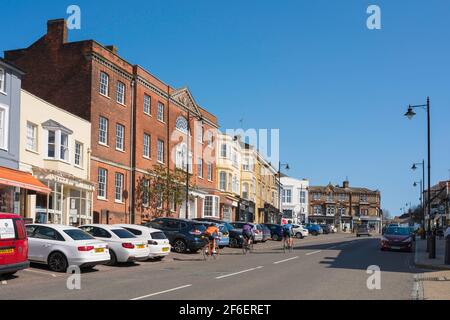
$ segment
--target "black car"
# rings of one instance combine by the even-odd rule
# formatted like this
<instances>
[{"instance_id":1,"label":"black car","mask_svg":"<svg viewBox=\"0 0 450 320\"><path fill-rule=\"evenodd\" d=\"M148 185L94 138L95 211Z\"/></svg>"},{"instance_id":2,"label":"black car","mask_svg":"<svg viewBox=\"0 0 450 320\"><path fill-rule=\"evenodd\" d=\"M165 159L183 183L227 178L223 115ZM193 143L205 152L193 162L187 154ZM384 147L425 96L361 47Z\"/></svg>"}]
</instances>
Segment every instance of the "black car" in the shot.
<instances>
[{"instance_id":1,"label":"black car","mask_svg":"<svg viewBox=\"0 0 450 320\"><path fill-rule=\"evenodd\" d=\"M202 236L207 228L202 223L186 219L168 218L157 218L145 224L147 226L163 231L170 243L174 251L178 253L184 253L188 251L192 252L196 252L205 246L206 240Z\"/></svg>"},{"instance_id":2,"label":"black car","mask_svg":"<svg viewBox=\"0 0 450 320\"><path fill-rule=\"evenodd\" d=\"M271 239L275 241L278 241L282 240L283 236L283 228L281 225L275 224L263 224L267 227L268 227L271 233Z\"/></svg>"},{"instance_id":3,"label":"black car","mask_svg":"<svg viewBox=\"0 0 450 320\"><path fill-rule=\"evenodd\" d=\"M323 233L323 234L327 234L331 233L331 229L329 225L325 224L320 224L321 229L322 227Z\"/></svg>"},{"instance_id":4,"label":"black car","mask_svg":"<svg viewBox=\"0 0 450 320\"><path fill-rule=\"evenodd\" d=\"M228 222L221 220L213 218L196 218L192 220L199 221L219 223L225 225L229 232L230 244L229 246L233 248L238 248L242 247L243 242L242 231L235 228Z\"/></svg>"}]
</instances>

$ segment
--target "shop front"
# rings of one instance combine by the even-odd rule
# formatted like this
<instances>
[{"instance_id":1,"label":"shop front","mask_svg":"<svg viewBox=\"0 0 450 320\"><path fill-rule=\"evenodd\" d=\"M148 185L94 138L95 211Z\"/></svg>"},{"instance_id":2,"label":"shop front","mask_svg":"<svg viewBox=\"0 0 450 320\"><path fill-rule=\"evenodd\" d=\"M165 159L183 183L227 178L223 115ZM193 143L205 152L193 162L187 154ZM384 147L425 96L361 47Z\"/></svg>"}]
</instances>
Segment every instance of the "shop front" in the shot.
<instances>
[{"instance_id":1,"label":"shop front","mask_svg":"<svg viewBox=\"0 0 450 320\"><path fill-rule=\"evenodd\" d=\"M238 203L237 199L232 199L226 196L222 195L220 197L220 208L222 220L229 222L233 222L233 217L235 217L238 210Z\"/></svg>"},{"instance_id":2,"label":"shop front","mask_svg":"<svg viewBox=\"0 0 450 320\"><path fill-rule=\"evenodd\" d=\"M320 224L335 225L335 218L333 214L333 216L327 215L310 215L309 218L309 223L316 224Z\"/></svg>"},{"instance_id":3,"label":"shop front","mask_svg":"<svg viewBox=\"0 0 450 320\"><path fill-rule=\"evenodd\" d=\"M251 201L243 199L240 199L240 200L238 204L238 208L236 217L236 221L245 222L255 222L255 203Z\"/></svg>"},{"instance_id":4,"label":"shop front","mask_svg":"<svg viewBox=\"0 0 450 320\"><path fill-rule=\"evenodd\" d=\"M346 216L342 215L341 217L340 215L339 226L339 230L343 232L351 232L353 229L353 224L352 217L350 216Z\"/></svg>"},{"instance_id":5,"label":"shop front","mask_svg":"<svg viewBox=\"0 0 450 320\"><path fill-rule=\"evenodd\" d=\"M28 173L8 168L0 167L0 212L7 213L12 213L20 215L26 218L29 210L30 202L28 201L30 197L38 195L46 196L50 192L49 188L34 177Z\"/></svg>"},{"instance_id":6,"label":"shop front","mask_svg":"<svg viewBox=\"0 0 450 320\"><path fill-rule=\"evenodd\" d=\"M369 227L369 231L370 230L381 233L381 227L382 229L381 222L381 218L376 216L360 216L358 217L354 217L353 219L355 224L362 225L366 225Z\"/></svg>"},{"instance_id":7,"label":"shop front","mask_svg":"<svg viewBox=\"0 0 450 320\"><path fill-rule=\"evenodd\" d=\"M281 224L282 220L282 215L278 209L272 205L268 203L265 203L263 208L259 208L260 213L265 218L263 219L264 223L277 224Z\"/></svg>"},{"instance_id":8,"label":"shop front","mask_svg":"<svg viewBox=\"0 0 450 320\"><path fill-rule=\"evenodd\" d=\"M35 202L35 215L31 217L38 223L50 223L76 226L93 222L93 215L92 206L94 186L91 182L77 178L68 174L39 168L33 168L33 175L49 188L51 192L47 195L37 195Z\"/></svg>"}]
</instances>

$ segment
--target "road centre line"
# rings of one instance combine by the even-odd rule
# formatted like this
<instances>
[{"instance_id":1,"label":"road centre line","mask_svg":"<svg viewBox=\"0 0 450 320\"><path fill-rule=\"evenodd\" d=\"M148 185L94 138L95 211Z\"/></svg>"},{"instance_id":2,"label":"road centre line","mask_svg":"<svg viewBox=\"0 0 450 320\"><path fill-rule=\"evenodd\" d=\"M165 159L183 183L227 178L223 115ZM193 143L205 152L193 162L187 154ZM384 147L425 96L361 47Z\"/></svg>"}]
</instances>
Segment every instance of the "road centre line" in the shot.
<instances>
[{"instance_id":1,"label":"road centre line","mask_svg":"<svg viewBox=\"0 0 450 320\"><path fill-rule=\"evenodd\" d=\"M319 251L309 252L311 253L306 253L307 256L322 252L322 250L317 250Z\"/></svg>"},{"instance_id":2,"label":"road centre line","mask_svg":"<svg viewBox=\"0 0 450 320\"><path fill-rule=\"evenodd\" d=\"M291 258L287 259L286 259L279 261L273 263L273 264L277 264L293 260L299 258L298 256L294 257Z\"/></svg>"},{"instance_id":3,"label":"road centre line","mask_svg":"<svg viewBox=\"0 0 450 320\"><path fill-rule=\"evenodd\" d=\"M150 297L166 293L178 290L189 287L193 286L191 285L193 284L189 284L187 285L186 285L170 289L154 293L146 295L131 299L129 300L136 301L134 300L139 300Z\"/></svg>"},{"instance_id":4,"label":"road centre line","mask_svg":"<svg viewBox=\"0 0 450 320\"><path fill-rule=\"evenodd\" d=\"M252 271L257 270L263 268L263 266L258 266L258 267L245 270L237 272L230 274L220 276L215 278L216 279L220 279L236 275Z\"/></svg>"}]
</instances>

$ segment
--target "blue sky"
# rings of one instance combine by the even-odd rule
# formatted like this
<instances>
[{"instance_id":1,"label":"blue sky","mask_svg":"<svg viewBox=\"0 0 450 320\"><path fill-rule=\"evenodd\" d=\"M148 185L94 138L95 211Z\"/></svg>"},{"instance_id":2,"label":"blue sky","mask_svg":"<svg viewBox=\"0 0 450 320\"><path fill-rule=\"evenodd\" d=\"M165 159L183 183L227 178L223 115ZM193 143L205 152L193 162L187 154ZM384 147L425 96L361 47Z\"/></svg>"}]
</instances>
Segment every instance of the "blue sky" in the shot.
<instances>
[{"instance_id":1,"label":"blue sky","mask_svg":"<svg viewBox=\"0 0 450 320\"><path fill-rule=\"evenodd\" d=\"M82 12L82 29L70 32L70 40L94 39L103 44L116 44L121 55L131 62L141 65L160 78L175 87L189 86L199 104L216 114L223 128L237 128L242 117L244 128L279 128L281 139L281 159L291 165L290 175L311 180L311 184L341 183L348 176L351 185L380 189L382 193L382 205L395 216L407 202L418 203L419 191L411 185L420 178L421 173L409 171L411 164L426 157L426 114L420 110L415 120L409 121L403 116L408 104L424 104L428 94L431 98L432 124L432 182L449 178L450 160L449 126L450 112L450 18L450 2L446 0L403 0L389 1L333 0L287 1L238 0L218 1L203 0L189 1L174 0L116 1L41 1L38 5L32 0L2 0L3 33L0 43L0 51L28 46L45 33L47 20L66 16L66 7L71 4L80 5ZM366 9L371 4L380 5L382 12L382 29L374 31L366 29Z\"/></svg>"}]
</instances>

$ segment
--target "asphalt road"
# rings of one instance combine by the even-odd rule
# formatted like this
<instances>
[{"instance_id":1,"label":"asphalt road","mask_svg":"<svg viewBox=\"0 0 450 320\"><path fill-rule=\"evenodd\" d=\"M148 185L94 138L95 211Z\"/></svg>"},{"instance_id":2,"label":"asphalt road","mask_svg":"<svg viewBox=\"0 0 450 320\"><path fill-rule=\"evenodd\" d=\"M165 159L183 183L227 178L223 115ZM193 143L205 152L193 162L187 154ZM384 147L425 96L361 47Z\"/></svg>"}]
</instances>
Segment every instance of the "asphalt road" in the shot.
<instances>
[{"instance_id":1,"label":"asphalt road","mask_svg":"<svg viewBox=\"0 0 450 320\"><path fill-rule=\"evenodd\" d=\"M81 273L81 288L73 290L66 288L69 275L53 273L44 267L36 266L18 273L14 277L0 280L0 299L133 299L137 300L152 299L186 299L190 300L217 299L256 299L260 300L289 299L411 299L414 287L414 275L417 271L413 267L413 255L409 253L393 252L381 252L378 248L378 237L360 238L347 234L330 234L295 241L295 250L291 253L283 253L280 242L269 241L264 244L255 245L256 251L243 257L240 249L225 248L217 261L202 261L200 254L171 254L167 259L160 262L146 262L124 265L118 267L98 266L94 271ZM367 268L373 265L379 266L381 273L380 281L381 289L369 290L367 286L368 273Z\"/></svg>"}]
</instances>

